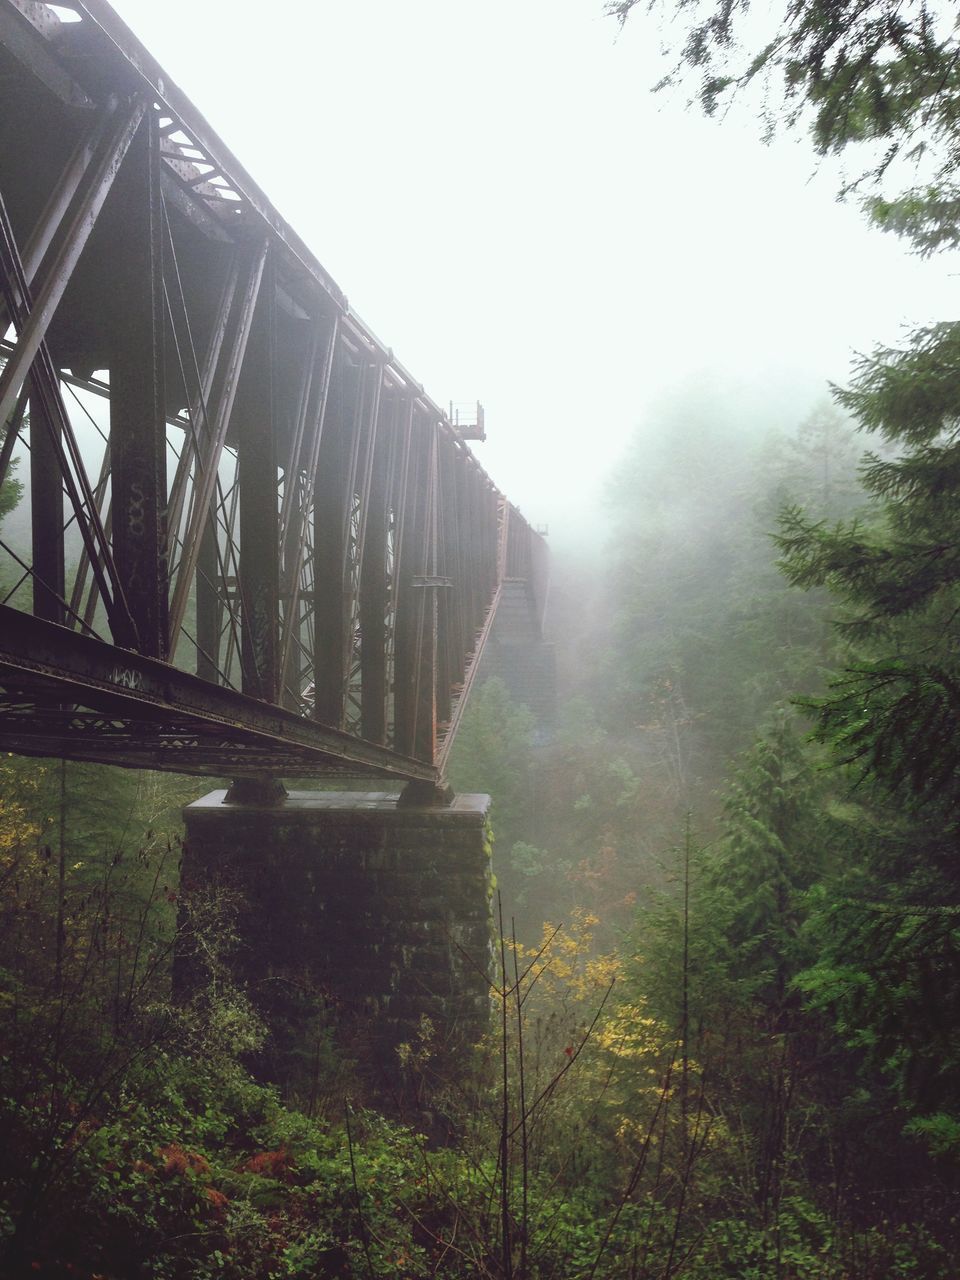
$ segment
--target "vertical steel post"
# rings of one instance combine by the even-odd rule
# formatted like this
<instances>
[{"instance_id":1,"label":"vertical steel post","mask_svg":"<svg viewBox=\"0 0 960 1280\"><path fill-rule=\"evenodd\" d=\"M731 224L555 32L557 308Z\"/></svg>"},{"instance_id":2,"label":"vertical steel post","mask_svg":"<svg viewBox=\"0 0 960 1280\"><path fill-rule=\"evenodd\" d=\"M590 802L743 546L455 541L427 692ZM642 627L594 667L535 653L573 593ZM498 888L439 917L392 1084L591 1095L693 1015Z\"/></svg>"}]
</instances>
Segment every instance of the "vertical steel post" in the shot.
<instances>
[{"instance_id":1,"label":"vertical steel post","mask_svg":"<svg viewBox=\"0 0 960 1280\"><path fill-rule=\"evenodd\" d=\"M427 428L422 416L412 407L409 428L408 458L405 487L401 497L402 530L398 546L398 575L396 593L394 652L394 749L406 755L414 755L419 669L418 658L419 610L423 595L422 589L414 585L415 576L423 574L422 553L425 513L423 467L424 460L423 437Z\"/></svg>"},{"instance_id":2,"label":"vertical steel post","mask_svg":"<svg viewBox=\"0 0 960 1280\"><path fill-rule=\"evenodd\" d=\"M339 729L344 723L347 625L345 615L349 601L345 576L348 506L353 501L350 462L352 441L350 425L355 419L355 397L360 394L362 372L344 356L336 364L329 400L330 408L320 444L314 500L313 574L314 590L314 718Z\"/></svg>"},{"instance_id":3,"label":"vertical steel post","mask_svg":"<svg viewBox=\"0 0 960 1280\"><path fill-rule=\"evenodd\" d=\"M407 396L399 403L395 426L396 448L389 479L389 504L392 527L392 560L389 585L387 700L388 706L388 743L395 745L398 695L398 653L402 646L402 619L409 593L407 584L410 541L408 530L409 504L408 500L416 414L413 396Z\"/></svg>"},{"instance_id":4,"label":"vertical steel post","mask_svg":"<svg viewBox=\"0 0 960 1280\"><path fill-rule=\"evenodd\" d=\"M443 590L438 601L438 719L445 723L449 721L452 711L453 686L462 683L464 675L464 650L460 608L460 589L462 577L457 511L458 494L457 489L458 452L456 443L446 434L441 434L438 442L439 458L438 480L439 484L440 573L451 585Z\"/></svg>"},{"instance_id":5,"label":"vertical steel post","mask_svg":"<svg viewBox=\"0 0 960 1280\"><path fill-rule=\"evenodd\" d=\"M115 321L111 366L110 436L114 558L136 629L139 652L152 657L165 658L167 650L168 620L168 582L166 548L166 419L164 373L164 307L159 129L156 111L147 110L126 155L113 195L123 201L122 237L116 246Z\"/></svg>"},{"instance_id":6,"label":"vertical steel post","mask_svg":"<svg viewBox=\"0 0 960 1280\"><path fill-rule=\"evenodd\" d=\"M465 512L468 476L464 450L458 450L455 459L455 486L453 519L457 551L456 596L457 618L457 631L459 650L459 681L466 675L468 656L471 650L471 630L469 625L467 572L469 553L464 534L466 526Z\"/></svg>"},{"instance_id":7,"label":"vertical steel post","mask_svg":"<svg viewBox=\"0 0 960 1280\"><path fill-rule=\"evenodd\" d=\"M196 568L196 675L215 683L220 683L220 640L222 624L223 606L219 590L220 568L217 545L217 522L212 510L203 526Z\"/></svg>"},{"instance_id":8,"label":"vertical steel post","mask_svg":"<svg viewBox=\"0 0 960 1280\"><path fill-rule=\"evenodd\" d=\"M478 515L480 482L477 467L470 465L467 471L465 515L466 525L464 539L468 552L468 560L466 569L468 610L468 632L466 641L469 652L473 653L476 646L476 637L482 622L481 585L481 540Z\"/></svg>"},{"instance_id":9,"label":"vertical steel post","mask_svg":"<svg viewBox=\"0 0 960 1280\"><path fill-rule=\"evenodd\" d=\"M387 687L386 630L388 599L387 566L387 528L388 474L387 467L391 433L385 426L396 429L395 405L380 404L381 420L373 446L374 451L361 568L359 605L361 691L361 737L382 745L386 740Z\"/></svg>"},{"instance_id":10,"label":"vertical steel post","mask_svg":"<svg viewBox=\"0 0 960 1280\"><path fill-rule=\"evenodd\" d=\"M62 600L65 592L63 483L60 464L60 453L55 446L55 433L59 431L59 425L46 421L43 407L39 401L31 401L30 456L30 473L33 573L33 611L36 616L59 623L66 621Z\"/></svg>"},{"instance_id":11,"label":"vertical steel post","mask_svg":"<svg viewBox=\"0 0 960 1280\"><path fill-rule=\"evenodd\" d=\"M437 588L430 582L436 575L436 552L437 424L431 416L415 419L407 489L402 561L404 567L398 606L395 667L395 749L433 763L436 743L436 684Z\"/></svg>"},{"instance_id":12,"label":"vertical steel post","mask_svg":"<svg viewBox=\"0 0 960 1280\"><path fill-rule=\"evenodd\" d=\"M426 506L423 548L424 581L420 590L421 598L418 645L419 665L417 707L413 754L422 761L433 763L436 756L437 728L438 622L437 552L438 548L438 509L439 491L437 451L439 430L436 420L431 419L424 443L425 457L423 476L424 501Z\"/></svg>"},{"instance_id":13,"label":"vertical steel post","mask_svg":"<svg viewBox=\"0 0 960 1280\"><path fill-rule=\"evenodd\" d=\"M348 440L344 402L349 400L347 386L356 375L343 356L335 367L329 417L321 441L314 496L314 718L338 728L343 725L343 665L343 613L344 605L343 574L345 525L343 520L344 478Z\"/></svg>"},{"instance_id":14,"label":"vertical steel post","mask_svg":"<svg viewBox=\"0 0 960 1280\"><path fill-rule=\"evenodd\" d=\"M349 506L349 525L346 545L348 554L345 575L347 601L344 613L346 656L347 727L356 732L362 718L362 668L361 635L362 581L366 532L371 500L371 493L383 381L383 366L378 361L364 365L357 403L352 467L349 491L352 496Z\"/></svg>"},{"instance_id":15,"label":"vertical steel post","mask_svg":"<svg viewBox=\"0 0 960 1280\"><path fill-rule=\"evenodd\" d=\"M239 581L243 692L267 702L279 701L279 555L278 460L274 398L276 288L273 253L267 256L261 291L243 366L244 396L239 418L238 445L239 524Z\"/></svg>"},{"instance_id":16,"label":"vertical steel post","mask_svg":"<svg viewBox=\"0 0 960 1280\"><path fill-rule=\"evenodd\" d=\"M282 589L284 604L280 659L283 695L288 705L299 706L302 693L304 609L312 616L309 598L301 601L301 595L312 581L313 564L307 562L307 548L310 542L314 520L314 498L315 482L337 342L339 316L335 314L324 323L325 334L321 340L320 322L315 322L313 361L308 398L302 409L304 420L299 456L296 460L296 513L288 500L287 482L294 484L290 474L286 476L281 525L283 570Z\"/></svg>"}]
</instances>

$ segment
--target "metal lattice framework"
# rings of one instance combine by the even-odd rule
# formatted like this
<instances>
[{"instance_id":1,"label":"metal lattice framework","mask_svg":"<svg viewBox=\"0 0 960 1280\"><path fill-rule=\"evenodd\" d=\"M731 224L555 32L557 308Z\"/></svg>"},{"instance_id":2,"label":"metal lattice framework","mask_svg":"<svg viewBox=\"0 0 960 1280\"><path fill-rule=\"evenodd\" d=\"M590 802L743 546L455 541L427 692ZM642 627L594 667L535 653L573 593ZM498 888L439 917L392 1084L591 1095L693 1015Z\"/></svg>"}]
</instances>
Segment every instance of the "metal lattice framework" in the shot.
<instances>
[{"instance_id":1,"label":"metal lattice framework","mask_svg":"<svg viewBox=\"0 0 960 1280\"><path fill-rule=\"evenodd\" d=\"M0 531L0 749L217 775L378 774L429 782L438 781L505 580L523 580L538 623L545 589L546 547L488 478L464 442L466 436L350 309L344 295L186 99L103 0L0 0L0 303L4 312L0 393L0 480L14 473L26 486L25 502Z\"/></svg>"}]
</instances>

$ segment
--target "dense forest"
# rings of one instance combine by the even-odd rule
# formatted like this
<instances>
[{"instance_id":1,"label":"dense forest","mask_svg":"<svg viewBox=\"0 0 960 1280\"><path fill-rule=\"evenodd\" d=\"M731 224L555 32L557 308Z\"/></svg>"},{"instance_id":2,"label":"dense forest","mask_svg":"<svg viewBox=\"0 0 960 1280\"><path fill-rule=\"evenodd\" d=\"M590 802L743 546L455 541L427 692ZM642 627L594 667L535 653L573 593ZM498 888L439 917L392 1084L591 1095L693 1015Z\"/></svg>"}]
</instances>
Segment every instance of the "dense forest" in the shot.
<instances>
[{"instance_id":1,"label":"dense forest","mask_svg":"<svg viewBox=\"0 0 960 1280\"><path fill-rule=\"evenodd\" d=\"M602 582L594 565L556 564L554 617L563 642L561 720L547 742L498 679L476 690L450 773L455 786L493 794L496 871L505 939L490 980L495 1016L488 1041L455 1079L438 1077L432 1026L407 1048L404 1068L445 1116L444 1138L422 1136L422 1113L380 1115L336 1044L334 1013L317 1021L311 1086L283 1097L256 1072L264 1030L230 971L237 903L178 883L178 806L197 793L196 781L8 757L1 766L3 1274L236 1277L346 1275L804 1277L953 1276L956 1258L958 893L953 861L956 836L954 565L949 555L956 445L939 427L901 429L883 398L928 352L920 346L865 368L843 404L862 423L880 413L878 450L863 461L854 421L826 401L797 426L748 432L704 390L646 423L608 490L613 539ZM175 947L201 965L207 978L190 1000L172 998L169 970ZM588 580L597 594L587 616L579 605Z\"/></svg>"},{"instance_id":2,"label":"dense forest","mask_svg":"<svg viewBox=\"0 0 960 1280\"><path fill-rule=\"evenodd\" d=\"M498 934L491 958L491 1031L452 1072L428 1019L400 1056L413 1104L384 1113L336 1036L337 1010L319 1002L310 1022L309 1064L284 1091L262 1076L265 1028L232 970L240 905L229 893L180 883L180 807L199 793L194 780L10 756L0 760L0 1276L260 1280L269 1277L483 1277L572 1280L948 1280L960 1254L960 883L956 861L960 801L960 501L960 325L942 323L858 360L846 386L795 416L747 423L734 397L696 384L648 416L607 487L610 536L602 557L555 558L550 626L558 644L562 710L549 736L496 679L474 691L449 772L455 789L491 793ZM821 153L880 140L884 159L863 165L876 180L925 134L935 167L921 189L870 200L871 216L924 252L958 244L956 55L924 6L803 2L779 36L738 69L728 62L737 4L699 10L677 53L708 111L762 74L784 120L807 117ZM187 996L173 987L175 954L205 976ZM0 492L0 519L17 509L16 477Z\"/></svg>"}]
</instances>

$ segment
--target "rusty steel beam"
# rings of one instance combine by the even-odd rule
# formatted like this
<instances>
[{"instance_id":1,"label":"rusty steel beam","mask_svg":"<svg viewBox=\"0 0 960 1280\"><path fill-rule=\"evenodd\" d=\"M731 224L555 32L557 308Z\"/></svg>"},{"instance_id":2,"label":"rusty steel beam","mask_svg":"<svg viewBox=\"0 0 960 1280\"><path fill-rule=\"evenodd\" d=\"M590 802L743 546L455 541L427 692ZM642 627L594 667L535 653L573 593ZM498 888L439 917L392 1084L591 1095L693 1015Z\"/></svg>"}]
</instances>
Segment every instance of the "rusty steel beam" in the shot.
<instances>
[{"instance_id":1,"label":"rusty steel beam","mask_svg":"<svg viewBox=\"0 0 960 1280\"><path fill-rule=\"evenodd\" d=\"M192 466L202 467L203 447L200 440L206 440L211 432L211 394L241 277L241 253L234 250L223 281L216 315L205 351L201 369L187 310L169 219L165 217L165 259L168 269L164 284L166 307L177 355L177 361L187 405L186 434L168 501L168 558L173 562L184 507L190 487Z\"/></svg>"},{"instance_id":2,"label":"rusty steel beam","mask_svg":"<svg viewBox=\"0 0 960 1280\"><path fill-rule=\"evenodd\" d=\"M211 384L212 410L201 402L204 428L199 431L198 452L196 459L200 477L195 476L187 525L170 611L169 652L172 658L176 653L190 589L193 582L201 535L217 485L218 469L228 429L247 344L251 330L269 245L265 238L249 250L241 267L241 281L229 312L228 331L223 340L221 358Z\"/></svg>"},{"instance_id":3,"label":"rusty steel beam","mask_svg":"<svg viewBox=\"0 0 960 1280\"><path fill-rule=\"evenodd\" d=\"M437 450L438 446L439 423L431 418L423 439L424 459L421 473L425 509L422 530L422 575L415 576L413 584L419 594L417 650L417 695L415 704L414 753L420 759L434 761L437 747L437 697L438 593L450 583L438 575L438 527L439 483Z\"/></svg>"},{"instance_id":4,"label":"rusty steel beam","mask_svg":"<svg viewBox=\"0 0 960 1280\"><path fill-rule=\"evenodd\" d=\"M363 585L362 581L366 539L370 515L374 462L380 423L383 382L383 365L377 362L364 365L356 429L352 476L348 493L352 496L346 543L345 581L347 588L343 618L345 632L346 672L346 712L350 726L359 731L362 717L362 655L361 620Z\"/></svg>"},{"instance_id":5,"label":"rusty steel beam","mask_svg":"<svg viewBox=\"0 0 960 1280\"><path fill-rule=\"evenodd\" d=\"M31 284L29 301L23 290L19 290L21 315L17 325L17 341L0 378L0 421L5 421L15 406L18 394L39 351L51 319L63 295L109 192L121 162L145 112L145 102L139 99L126 106L113 102L104 123L103 135L98 140L95 159L85 170L78 189L57 229L56 240Z\"/></svg>"},{"instance_id":6,"label":"rusty steel beam","mask_svg":"<svg viewBox=\"0 0 960 1280\"><path fill-rule=\"evenodd\" d=\"M432 415L419 415L414 426L406 503L408 507L402 555L404 565L398 604L395 683L395 743L399 749L433 762L436 742L436 686L437 592L443 585L437 575L437 423Z\"/></svg>"},{"instance_id":7,"label":"rusty steel beam","mask_svg":"<svg viewBox=\"0 0 960 1280\"><path fill-rule=\"evenodd\" d=\"M163 236L159 173L159 134L156 114L151 111L143 117L118 180L118 194L124 197L123 237L117 248L117 287L120 301L110 368L110 448L113 527L113 553L136 629L138 652L157 658L166 657L168 638L168 594L166 540L166 412L164 378L164 309L162 257Z\"/></svg>"},{"instance_id":8,"label":"rusty steel beam","mask_svg":"<svg viewBox=\"0 0 960 1280\"><path fill-rule=\"evenodd\" d=\"M88 590L87 577L94 564L86 543L73 580L70 603L71 616L82 616L85 626L89 629L99 596L99 578L94 573ZM106 537L110 535L110 518L107 506L107 494L110 470L109 440L103 452L97 483L92 487L93 498ZM85 593L88 599L84 605Z\"/></svg>"},{"instance_id":9,"label":"rusty steel beam","mask_svg":"<svg viewBox=\"0 0 960 1280\"><path fill-rule=\"evenodd\" d=\"M195 591L196 609L196 675L215 683L219 682L221 677L221 636L224 607L219 587L221 574L216 517L211 512L203 524L197 558Z\"/></svg>"},{"instance_id":10,"label":"rusty steel beam","mask_svg":"<svg viewBox=\"0 0 960 1280\"><path fill-rule=\"evenodd\" d=\"M260 771L273 754L284 761L284 768L305 775L324 772L324 760L355 773L436 781L437 769L400 753L377 746L225 688L218 687L160 661L131 652L120 651L97 640L5 606L0 606L0 688L8 705L33 699L16 740L9 736L8 715L0 715L0 749L30 752L27 732L31 704L66 716L71 705L98 710L105 720L133 726L124 735L131 751L148 731L142 726L175 726L181 734L211 743L210 755L192 763L189 751L150 766L218 776L229 770L243 772L243 749L248 745L255 754L249 770ZM229 750L237 752L237 759L225 760ZM63 742L63 754L69 756L69 742ZM113 763L128 763L114 756Z\"/></svg>"},{"instance_id":11,"label":"rusty steel beam","mask_svg":"<svg viewBox=\"0 0 960 1280\"><path fill-rule=\"evenodd\" d=\"M314 489L338 333L338 317L334 316L326 325L326 334L321 334L321 325L315 323L312 331L307 377L298 408L296 446L292 445L284 481L284 500L280 516L283 564L283 588L284 612L281 639L280 666L285 689L288 684L295 638L299 646L301 623L301 595L305 588L304 569L313 518ZM298 686L292 693L297 701L303 693Z\"/></svg>"},{"instance_id":12,"label":"rusty steel beam","mask_svg":"<svg viewBox=\"0 0 960 1280\"><path fill-rule=\"evenodd\" d=\"M357 380L358 374L342 354L338 364L331 400L331 412L324 428L314 482L314 520L312 565L314 636L311 679L314 691L311 712L315 720L341 727L344 720L344 630L342 622L344 603L344 584L343 569L346 552L346 522L344 511L349 439L347 419L349 391L348 382Z\"/></svg>"},{"instance_id":13,"label":"rusty steel beam","mask_svg":"<svg viewBox=\"0 0 960 1280\"><path fill-rule=\"evenodd\" d=\"M43 33L28 18L19 4L7 4L0 7L0 43L48 89L67 106L90 109L94 105L56 57Z\"/></svg>"},{"instance_id":14,"label":"rusty steel beam","mask_svg":"<svg viewBox=\"0 0 960 1280\"><path fill-rule=\"evenodd\" d=\"M60 391L59 381L47 346L41 333L32 375L32 402L42 429L46 429L52 447L57 455L60 470L89 559L106 607L113 641L131 647L135 640L135 630L109 550L107 535L100 518L99 510L87 477L78 445ZM21 337L27 324L32 305L31 290L26 278L6 207L0 195L0 283L9 314L13 316ZM4 371L4 377L14 358L12 354ZM16 429L12 421L7 436Z\"/></svg>"},{"instance_id":15,"label":"rusty steel beam","mask_svg":"<svg viewBox=\"0 0 960 1280\"><path fill-rule=\"evenodd\" d=\"M382 418L374 444L365 533L361 555L358 614L360 646L360 735L368 741L385 744L387 729L388 662L387 641L389 594L388 569L389 472L390 451L396 423L396 403L388 407L381 404Z\"/></svg>"},{"instance_id":16,"label":"rusty steel beam","mask_svg":"<svg viewBox=\"0 0 960 1280\"><path fill-rule=\"evenodd\" d=\"M248 394L238 426L239 560L237 588L240 602L243 692L268 703L279 702L279 566L280 548L277 480L278 468L274 387L276 301L273 265L268 255L263 277L263 284L247 350L246 373Z\"/></svg>"},{"instance_id":17,"label":"rusty steel beam","mask_svg":"<svg viewBox=\"0 0 960 1280\"><path fill-rule=\"evenodd\" d=\"M404 518L397 546L398 568L394 629L394 745L398 750L414 754L415 736L419 663L418 640L421 623L422 592L414 587L414 574L422 575L423 531L426 510L423 435L425 424L422 415L412 403L407 440L407 458L401 502Z\"/></svg>"},{"instance_id":18,"label":"rusty steel beam","mask_svg":"<svg viewBox=\"0 0 960 1280\"><path fill-rule=\"evenodd\" d=\"M23 252L24 271L28 282L32 285L37 271L82 184L96 161L112 116L116 110L116 103L112 99L81 138L60 177L31 233Z\"/></svg>"},{"instance_id":19,"label":"rusty steel beam","mask_svg":"<svg viewBox=\"0 0 960 1280\"><path fill-rule=\"evenodd\" d=\"M75 8L101 33L103 43L184 129L218 172L229 174L231 183L245 203L277 238L291 257L304 271L316 286L346 311L345 296L299 238L285 222L233 153L213 132L207 122L151 55L136 39L131 31L105 0L82 0Z\"/></svg>"},{"instance_id":20,"label":"rusty steel beam","mask_svg":"<svg viewBox=\"0 0 960 1280\"><path fill-rule=\"evenodd\" d=\"M440 495L439 526L439 573L450 582L450 587L438 596L438 637L437 716L441 724L449 724L456 690L463 683L464 659L460 588L463 579L457 511L456 445L450 439L441 436L438 441L439 490Z\"/></svg>"},{"instance_id":21,"label":"rusty steel beam","mask_svg":"<svg viewBox=\"0 0 960 1280\"><path fill-rule=\"evenodd\" d=\"M412 538L409 533L415 465L412 461L417 405L413 396L402 396L399 401L396 425L396 439L390 471L389 500L391 517L390 542L391 562L390 566L387 671L388 726L391 742L398 742L398 714L403 664L398 655L403 655L405 618L410 594Z\"/></svg>"},{"instance_id":22,"label":"rusty steel beam","mask_svg":"<svg viewBox=\"0 0 960 1280\"><path fill-rule=\"evenodd\" d=\"M33 612L37 617L60 623L64 621L65 567L63 482L60 467L60 454L56 439L59 424L45 420L43 404L39 401L32 406L32 413L30 470L33 571Z\"/></svg>"}]
</instances>

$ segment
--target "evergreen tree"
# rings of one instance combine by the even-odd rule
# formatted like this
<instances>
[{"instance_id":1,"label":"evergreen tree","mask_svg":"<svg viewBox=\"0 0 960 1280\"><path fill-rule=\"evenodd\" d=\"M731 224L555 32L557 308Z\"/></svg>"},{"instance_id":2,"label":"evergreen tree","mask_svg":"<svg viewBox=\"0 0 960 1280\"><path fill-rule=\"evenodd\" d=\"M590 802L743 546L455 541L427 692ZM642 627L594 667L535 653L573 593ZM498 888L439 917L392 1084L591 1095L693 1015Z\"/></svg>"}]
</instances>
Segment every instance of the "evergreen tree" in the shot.
<instances>
[{"instance_id":1,"label":"evergreen tree","mask_svg":"<svg viewBox=\"0 0 960 1280\"><path fill-rule=\"evenodd\" d=\"M14 459L0 487L0 538L3 538L3 524L5 517L15 509L22 496L23 486L13 473L20 459ZM0 602L6 596L20 576L22 571L0 548ZM11 581L11 568L17 571Z\"/></svg>"},{"instance_id":2,"label":"evergreen tree","mask_svg":"<svg viewBox=\"0 0 960 1280\"><path fill-rule=\"evenodd\" d=\"M783 712L753 748L742 755L724 801L720 836L712 845L694 849L676 892L639 917L633 980L655 1015L678 1029L712 1113L721 1116L729 1139L726 1204L733 1204L732 1185L746 1195L740 1209L762 1224L776 1221L785 1195L806 1185L832 1118L823 1106L821 1090L836 1086L837 1076L822 1077L826 1053L819 1020L805 1009L793 981L815 957L805 931L810 887L817 883L829 855L839 860L850 839L843 821L833 813L827 776L816 769L791 718Z\"/></svg>"},{"instance_id":3,"label":"evergreen tree","mask_svg":"<svg viewBox=\"0 0 960 1280\"><path fill-rule=\"evenodd\" d=\"M881 435L888 450L868 455L862 472L865 487L875 500L870 519L832 525L793 508L784 515L779 540L786 574L797 586L827 586L841 606L838 628L858 646L859 656L832 683L830 696L808 703L817 715L817 735L832 746L841 760L860 763L865 778L877 778L896 799L917 805L937 800L951 825L956 820L960 794L960 676L955 635L960 585L960 331L950 324L916 334L906 349L883 351L861 363L853 386L839 397L867 429Z\"/></svg>"},{"instance_id":4,"label":"evergreen tree","mask_svg":"<svg viewBox=\"0 0 960 1280\"><path fill-rule=\"evenodd\" d=\"M0 486L0 525L4 519L18 504L22 495L22 483L9 472ZM12 474L19 460L15 458L11 464L10 470Z\"/></svg>"},{"instance_id":5,"label":"evergreen tree","mask_svg":"<svg viewBox=\"0 0 960 1280\"><path fill-rule=\"evenodd\" d=\"M859 521L829 523L792 508L784 515L780 540L786 574L797 585L829 590L835 603L837 629L846 637L853 655L822 696L803 700L815 719L815 736L829 747L837 764L853 766L864 841L861 861L821 890L808 929L820 958L798 981L812 1004L831 1013L842 1039L857 1051L870 1080L885 1079L903 1112L940 1147L960 1147L960 1006L954 996L960 985L960 877L955 859L960 812L960 677L955 624L960 606L960 349L956 325L943 325L915 334L908 344L861 361L852 386L837 397L882 444L863 464L863 481L873 503Z\"/></svg>"},{"instance_id":6,"label":"evergreen tree","mask_svg":"<svg viewBox=\"0 0 960 1280\"><path fill-rule=\"evenodd\" d=\"M759 80L767 88L764 118L768 131L809 121L815 146L821 155L842 150L853 143L878 142L880 152L869 170L879 177L901 155L930 152L934 172L942 179L960 167L960 118L956 109L960 78L957 62L958 44L951 10L920 0L864 0L795 0L757 22L746 0L716 0L705 5L689 3L679 6L680 20L663 39L676 62L659 86L672 85L685 76L695 78L698 101L708 114L716 113L736 92ZM640 0L610 0L608 10L624 21Z\"/></svg>"}]
</instances>

